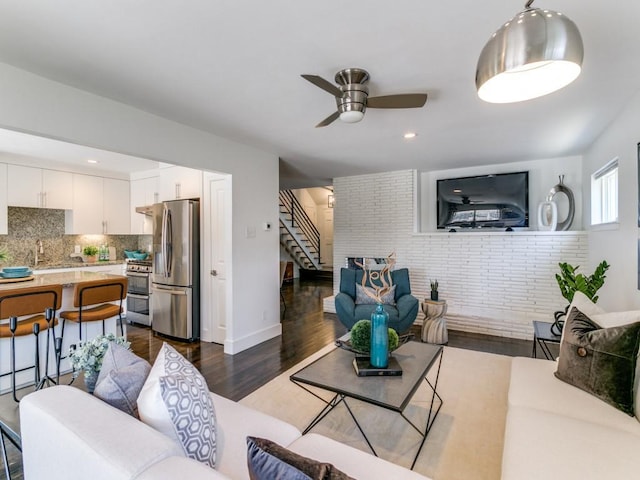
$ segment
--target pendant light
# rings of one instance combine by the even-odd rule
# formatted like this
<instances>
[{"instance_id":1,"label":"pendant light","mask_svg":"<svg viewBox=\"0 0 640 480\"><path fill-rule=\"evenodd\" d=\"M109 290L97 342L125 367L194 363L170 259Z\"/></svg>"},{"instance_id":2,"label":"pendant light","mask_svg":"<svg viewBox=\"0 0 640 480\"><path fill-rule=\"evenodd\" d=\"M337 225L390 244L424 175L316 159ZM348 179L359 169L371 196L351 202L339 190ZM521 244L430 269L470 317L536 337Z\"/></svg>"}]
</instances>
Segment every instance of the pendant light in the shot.
<instances>
[{"instance_id":1,"label":"pendant light","mask_svg":"<svg viewBox=\"0 0 640 480\"><path fill-rule=\"evenodd\" d=\"M527 100L549 94L567 85L577 78L580 73L583 57L583 46L581 36L574 22L559 12L530 7L534 0L528 0L523 10L496 31L484 47L479 58L476 71L476 84L478 95L482 100L493 103L509 103Z\"/></svg>"}]
</instances>

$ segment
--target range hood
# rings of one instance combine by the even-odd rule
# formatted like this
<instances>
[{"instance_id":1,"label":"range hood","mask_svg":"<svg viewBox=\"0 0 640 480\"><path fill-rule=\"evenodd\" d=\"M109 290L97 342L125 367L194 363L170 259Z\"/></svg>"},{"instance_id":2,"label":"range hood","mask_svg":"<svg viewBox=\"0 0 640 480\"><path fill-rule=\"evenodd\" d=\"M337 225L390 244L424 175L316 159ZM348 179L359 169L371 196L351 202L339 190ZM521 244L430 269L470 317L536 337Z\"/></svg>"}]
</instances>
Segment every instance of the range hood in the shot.
<instances>
[{"instance_id":1,"label":"range hood","mask_svg":"<svg viewBox=\"0 0 640 480\"><path fill-rule=\"evenodd\" d=\"M153 206L151 205L147 205L143 206L135 207L135 212L140 213L148 216L152 216L152 212Z\"/></svg>"}]
</instances>

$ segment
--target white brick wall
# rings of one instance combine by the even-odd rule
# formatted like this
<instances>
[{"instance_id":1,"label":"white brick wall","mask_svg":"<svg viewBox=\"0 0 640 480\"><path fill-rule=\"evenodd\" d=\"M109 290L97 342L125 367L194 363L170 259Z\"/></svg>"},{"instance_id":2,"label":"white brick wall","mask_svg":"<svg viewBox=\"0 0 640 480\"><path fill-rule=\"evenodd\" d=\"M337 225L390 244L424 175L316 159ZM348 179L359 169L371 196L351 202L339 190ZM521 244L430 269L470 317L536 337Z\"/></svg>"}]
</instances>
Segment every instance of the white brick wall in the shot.
<instances>
[{"instance_id":1,"label":"white brick wall","mask_svg":"<svg viewBox=\"0 0 640 480\"><path fill-rule=\"evenodd\" d=\"M559 270L557 264L562 261L575 265L588 265L588 238L586 232L504 232L414 233L415 171L398 171L379 174L339 178L333 180L336 203L334 214L334 291L339 288L339 272L347 256L386 256L394 250L397 256L397 267L409 267L413 295L422 300L429 296L429 280L438 278L440 297L448 302L448 326L453 329L519 338L532 338L532 319L552 321L554 311L564 308L566 302L560 294L554 274ZM325 311L335 311L332 297L324 301Z\"/></svg>"}]
</instances>

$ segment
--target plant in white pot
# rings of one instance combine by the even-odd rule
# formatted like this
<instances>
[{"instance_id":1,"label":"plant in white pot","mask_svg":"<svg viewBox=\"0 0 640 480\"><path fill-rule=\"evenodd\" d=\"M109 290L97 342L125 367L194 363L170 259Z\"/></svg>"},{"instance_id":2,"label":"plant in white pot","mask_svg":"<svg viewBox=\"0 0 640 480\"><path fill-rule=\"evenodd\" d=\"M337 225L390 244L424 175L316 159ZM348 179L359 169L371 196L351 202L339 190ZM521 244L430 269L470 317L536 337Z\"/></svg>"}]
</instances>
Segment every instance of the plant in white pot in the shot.
<instances>
[{"instance_id":1,"label":"plant in white pot","mask_svg":"<svg viewBox=\"0 0 640 480\"><path fill-rule=\"evenodd\" d=\"M84 260L87 262L92 263L97 261L97 255L99 251L97 247L92 245L88 245L90 246L85 246L83 249Z\"/></svg>"}]
</instances>

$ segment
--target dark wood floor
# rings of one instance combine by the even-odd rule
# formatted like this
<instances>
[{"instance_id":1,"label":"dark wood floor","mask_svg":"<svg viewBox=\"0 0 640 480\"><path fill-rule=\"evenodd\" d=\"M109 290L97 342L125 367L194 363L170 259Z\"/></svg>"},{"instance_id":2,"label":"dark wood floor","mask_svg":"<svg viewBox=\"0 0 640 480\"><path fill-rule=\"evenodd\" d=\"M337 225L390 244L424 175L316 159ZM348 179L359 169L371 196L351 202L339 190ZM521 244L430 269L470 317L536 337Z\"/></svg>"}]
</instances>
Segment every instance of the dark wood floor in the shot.
<instances>
[{"instance_id":1,"label":"dark wood floor","mask_svg":"<svg viewBox=\"0 0 640 480\"><path fill-rule=\"evenodd\" d=\"M203 373L211 390L233 400L239 400L345 333L346 329L337 319L336 315L322 312L322 299L332 294L332 280L318 279L305 279L286 283L282 290L287 309L282 306L282 336L268 341L235 355L225 355L221 345L197 342L192 344L167 340L157 336L147 327L127 326L128 336L135 353L153 363L163 341L168 341ZM530 356L533 342L528 341L460 332L449 331L449 345L457 347L513 356ZM22 480L20 455L11 445L9 449L12 479ZM419 327L415 327L415 333L419 338ZM1 470L0 479L7 478Z\"/></svg>"}]
</instances>

